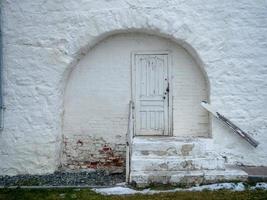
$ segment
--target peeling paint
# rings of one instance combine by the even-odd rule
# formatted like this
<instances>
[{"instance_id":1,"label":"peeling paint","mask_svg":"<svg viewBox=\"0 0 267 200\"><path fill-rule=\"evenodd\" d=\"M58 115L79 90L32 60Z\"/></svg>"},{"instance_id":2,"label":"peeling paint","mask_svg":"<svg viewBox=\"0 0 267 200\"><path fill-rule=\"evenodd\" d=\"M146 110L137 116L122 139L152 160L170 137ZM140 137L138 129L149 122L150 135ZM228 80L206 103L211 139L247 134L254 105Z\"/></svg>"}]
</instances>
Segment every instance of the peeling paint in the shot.
<instances>
[{"instance_id":1,"label":"peeling paint","mask_svg":"<svg viewBox=\"0 0 267 200\"><path fill-rule=\"evenodd\" d=\"M168 169L168 164L164 163L160 163L162 164L159 164L159 167L163 169Z\"/></svg>"},{"instance_id":2,"label":"peeling paint","mask_svg":"<svg viewBox=\"0 0 267 200\"><path fill-rule=\"evenodd\" d=\"M75 136L74 134L73 138L64 137L64 146L62 162L62 168L65 169L77 170L84 169L103 169L112 173L117 173L125 171L125 144L119 144L109 143L102 138L99 138L87 136Z\"/></svg>"},{"instance_id":3,"label":"peeling paint","mask_svg":"<svg viewBox=\"0 0 267 200\"><path fill-rule=\"evenodd\" d=\"M195 169L195 167L192 161L193 160L185 160L187 161L183 161L181 164L182 167L186 169L191 170Z\"/></svg>"},{"instance_id":4,"label":"peeling paint","mask_svg":"<svg viewBox=\"0 0 267 200\"><path fill-rule=\"evenodd\" d=\"M182 146L181 151L182 155L184 156L188 156L193 149L194 148L194 144L186 144Z\"/></svg>"}]
</instances>

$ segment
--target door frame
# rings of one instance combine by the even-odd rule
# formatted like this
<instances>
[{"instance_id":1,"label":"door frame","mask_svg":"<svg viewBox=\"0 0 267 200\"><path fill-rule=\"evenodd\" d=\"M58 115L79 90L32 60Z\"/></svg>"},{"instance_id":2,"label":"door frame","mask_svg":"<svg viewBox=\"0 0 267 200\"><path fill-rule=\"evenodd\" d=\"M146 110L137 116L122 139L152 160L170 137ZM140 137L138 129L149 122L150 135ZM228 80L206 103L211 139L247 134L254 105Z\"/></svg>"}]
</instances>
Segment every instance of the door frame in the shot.
<instances>
[{"instance_id":1,"label":"door frame","mask_svg":"<svg viewBox=\"0 0 267 200\"><path fill-rule=\"evenodd\" d=\"M158 50L154 50L152 51L135 51L131 52L131 97L132 101L134 104L134 110L133 115L134 121L133 119L134 124L134 128L133 135L136 136L136 111L135 107L136 103L136 74L135 55L167 55L167 67L168 65L167 73L169 85L168 112L168 134L160 135L163 136L172 136L173 134L173 83L172 66L173 68L172 52L169 50L164 50L156 51ZM158 135L150 135L148 136L157 137L161 137Z\"/></svg>"}]
</instances>

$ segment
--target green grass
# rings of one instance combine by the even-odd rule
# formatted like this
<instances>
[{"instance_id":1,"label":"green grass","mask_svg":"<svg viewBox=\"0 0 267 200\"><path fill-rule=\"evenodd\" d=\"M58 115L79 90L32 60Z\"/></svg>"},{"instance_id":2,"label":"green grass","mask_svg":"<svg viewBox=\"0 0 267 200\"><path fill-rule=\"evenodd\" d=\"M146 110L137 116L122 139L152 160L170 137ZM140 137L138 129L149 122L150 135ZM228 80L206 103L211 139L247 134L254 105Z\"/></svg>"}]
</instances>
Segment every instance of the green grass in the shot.
<instances>
[{"instance_id":1,"label":"green grass","mask_svg":"<svg viewBox=\"0 0 267 200\"><path fill-rule=\"evenodd\" d=\"M133 200L171 200L175 199L184 200L194 199L201 200L219 200L223 199L232 200L244 200L248 199L255 200L267 200L267 191L261 190L235 192L223 190L216 191L190 192L163 193L152 195L141 195L119 196L105 196L98 194L94 192L89 189L0 189L0 200L63 200L71 200L75 199L80 200Z\"/></svg>"}]
</instances>

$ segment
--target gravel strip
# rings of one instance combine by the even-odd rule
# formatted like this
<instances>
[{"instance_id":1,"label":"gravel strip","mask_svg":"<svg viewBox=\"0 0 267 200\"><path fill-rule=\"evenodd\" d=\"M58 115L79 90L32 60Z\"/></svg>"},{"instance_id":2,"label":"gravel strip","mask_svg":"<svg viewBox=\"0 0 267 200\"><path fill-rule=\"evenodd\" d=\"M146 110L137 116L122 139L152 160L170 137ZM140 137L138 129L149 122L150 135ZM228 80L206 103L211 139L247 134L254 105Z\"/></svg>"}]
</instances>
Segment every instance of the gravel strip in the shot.
<instances>
[{"instance_id":1,"label":"gravel strip","mask_svg":"<svg viewBox=\"0 0 267 200\"><path fill-rule=\"evenodd\" d=\"M59 171L52 174L40 175L28 175L6 176L0 176L0 186L4 187L17 186L75 186L110 186L115 185L118 183L125 182L125 174L109 174L104 171L100 171L93 171L71 172L61 172Z\"/></svg>"}]
</instances>

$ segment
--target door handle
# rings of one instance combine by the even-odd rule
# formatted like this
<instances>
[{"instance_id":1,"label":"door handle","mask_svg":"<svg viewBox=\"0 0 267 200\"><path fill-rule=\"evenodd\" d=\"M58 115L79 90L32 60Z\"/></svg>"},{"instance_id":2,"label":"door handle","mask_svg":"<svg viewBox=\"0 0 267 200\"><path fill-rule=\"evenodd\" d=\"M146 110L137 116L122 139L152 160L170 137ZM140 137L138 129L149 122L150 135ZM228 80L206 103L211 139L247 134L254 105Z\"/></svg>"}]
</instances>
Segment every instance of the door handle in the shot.
<instances>
[{"instance_id":1,"label":"door handle","mask_svg":"<svg viewBox=\"0 0 267 200\"><path fill-rule=\"evenodd\" d=\"M168 100L167 98L168 104L168 108L169 106L169 90L170 92L169 87L169 82L168 82L165 94L168 95ZM164 97L164 99L165 99L165 98Z\"/></svg>"},{"instance_id":2,"label":"door handle","mask_svg":"<svg viewBox=\"0 0 267 200\"><path fill-rule=\"evenodd\" d=\"M163 99L166 99L166 95L168 95L169 98L169 83L168 81L167 87L164 93Z\"/></svg>"},{"instance_id":3,"label":"door handle","mask_svg":"<svg viewBox=\"0 0 267 200\"><path fill-rule=\"evenodd\" d=\"M165 94L169 93L169 83L168 83Z\"/></svg>"}]
</instances>

